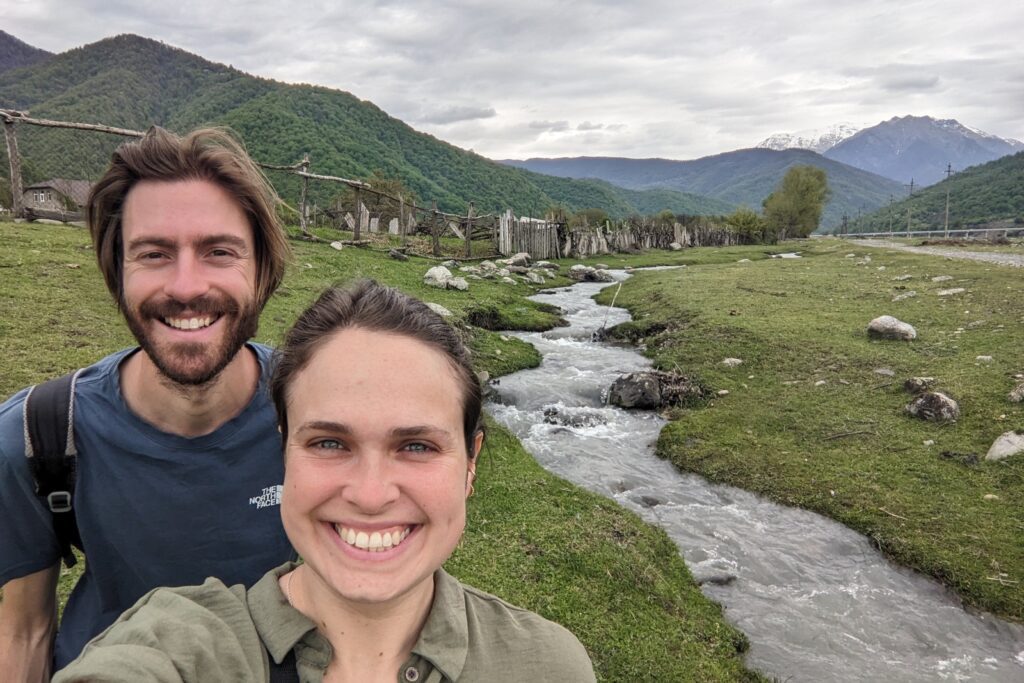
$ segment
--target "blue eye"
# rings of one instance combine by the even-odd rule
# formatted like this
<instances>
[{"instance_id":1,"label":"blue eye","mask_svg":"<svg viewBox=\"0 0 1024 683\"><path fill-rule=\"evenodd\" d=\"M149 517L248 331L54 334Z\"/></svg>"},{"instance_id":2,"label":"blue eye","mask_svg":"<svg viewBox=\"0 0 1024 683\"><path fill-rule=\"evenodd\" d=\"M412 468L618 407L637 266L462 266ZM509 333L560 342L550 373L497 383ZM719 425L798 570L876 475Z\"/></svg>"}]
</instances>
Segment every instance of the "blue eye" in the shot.
<instances>
[{"instance_id":1,"label":"blue eye","mask_svg":"<svg viewBox=\"0 0 1024 683\"><path fill-rule=\"evenodd\" d=\"M431 446L421 442L413 442L403 446L403 450L419 453L428 453L436 450Z\"/></svg>"},{"instance_id":2,"label":"blue eye","mask_svg":"<svg viewBox=\"0 0 1024 683\"><path fill-rule=\"evenodd\" d=\"M339 441L335 439L324 439L314 443L313 448L335 450L344 448L344 445Z\"/></svg>"}]
</instances>

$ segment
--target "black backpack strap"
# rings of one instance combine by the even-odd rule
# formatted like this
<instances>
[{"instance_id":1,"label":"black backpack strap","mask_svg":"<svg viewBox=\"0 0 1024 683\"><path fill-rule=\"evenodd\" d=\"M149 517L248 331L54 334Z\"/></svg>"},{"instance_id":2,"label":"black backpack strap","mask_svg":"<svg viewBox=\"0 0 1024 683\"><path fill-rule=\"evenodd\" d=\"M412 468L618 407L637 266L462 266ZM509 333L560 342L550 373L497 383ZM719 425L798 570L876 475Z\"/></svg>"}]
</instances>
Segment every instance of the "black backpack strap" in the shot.
<instances>
[{"instance_id":1,"label":"black backpack strap","mask_svg":"<svg viewBox=\"0 0 1024 683\"><path fill-rule=\"evenodd\" d=\"M71 548L82 546L76 522L73 499L76 477L77 452L74 439L74 389L80 370L32 387L26 397L23 408L26 454L36 486L36 493L52 513L54 528L65 565L70 567L77 563Z\"/></svg>"},{"instance_id":2,"label":"black backpack strap","mask_svg":"<svg viewBox=\"0 0 1024 683\"><path fill-rule=\"evenodd\" d=\"M269 679L270 683L299 683L300 679L298 674L296 657L294 649L289 651L280 664L276 664L273 658L268 655L269 673Z\"/></svg>"}]
</instances>

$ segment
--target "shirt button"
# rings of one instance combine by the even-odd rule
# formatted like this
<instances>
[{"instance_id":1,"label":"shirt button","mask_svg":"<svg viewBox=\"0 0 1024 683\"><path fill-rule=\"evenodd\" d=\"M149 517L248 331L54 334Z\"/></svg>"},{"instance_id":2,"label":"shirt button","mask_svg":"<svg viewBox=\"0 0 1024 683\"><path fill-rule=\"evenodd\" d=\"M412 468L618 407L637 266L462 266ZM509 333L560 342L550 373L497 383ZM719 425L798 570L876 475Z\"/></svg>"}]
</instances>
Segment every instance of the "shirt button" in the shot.
<instances>
[{"instance_id":1,"label":"shirt button","mask_svg":"<svg viewBox=\"0 0 1024 683\"><path fill-rule=\"evenodd\" d=\"M419 679L420 675L419 671L414 667L409 667L404 671L404 676L405 680L411 683L415 683Z\"/></svg>"}]
</instances>

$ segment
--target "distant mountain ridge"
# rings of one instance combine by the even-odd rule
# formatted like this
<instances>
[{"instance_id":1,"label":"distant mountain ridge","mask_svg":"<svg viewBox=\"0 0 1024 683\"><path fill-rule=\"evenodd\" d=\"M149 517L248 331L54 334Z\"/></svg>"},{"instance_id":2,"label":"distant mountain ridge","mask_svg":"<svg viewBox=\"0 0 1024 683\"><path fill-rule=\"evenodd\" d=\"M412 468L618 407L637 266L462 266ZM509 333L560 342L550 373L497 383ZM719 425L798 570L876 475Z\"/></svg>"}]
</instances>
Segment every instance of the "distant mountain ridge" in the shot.
<instances>
[{"instance_id":1,"label":"distant mountain ridge","mask_svg":"<svg viewBox=\"0 0 1024 683\"><path fill-rule=\"evenodd\" d=\"M32 46L0 29L0 73L10 70L32 65L48 59L54 54Z\"/></svg>"},{"instance_id":2,"label":"distant mountain ridge","mask_svg":"<svg viewBox=\"0 0 1024 683\"><path fill-rule=\"evenodd\" d=\"M780 151L788 149L805 149L820 153L824 152L863 129L866 126L850 123L839 123L824 129L810 129L799 131L795 133L777 133L770 136L756 145L756 147Z\"/></svg>"},{"instance_id":3,"label":"distant mountain ridge","mask_svg":"<svg viewBox=\"0 0 1024 683\"><path fill-rule=\"evenodd\" d=\"M826 206L822 221L823 229L841 223L843 214L851 215L873 209L887 203L892 195L902 191L902 186L895 181L831 160L811 151L794 149L780 151L754 148L719 154L688 161L661 159L632 159L617 157L581 157L548 159L506 160L501 162L540 173L575 178L596 178L631 189L644 190L660 187L695 193L760 210L762 200L772 192L787 170L793 166L805 164L824 168L833 195Z\"/></svg>"},{"instance_id":4,"label":"distant mountain ridge","mask_svg":"<svg viewBox=\"0 0 1024 683\"><path fill-rule=\"evenodd\" d=\"M387 177L398 177L424 201L436 200L442 210L464 212L471 200L479 213L511 209L521 214L541 213L557 203L571 210L600 207L614 217L668 210L678 213L717 214L733 209L729 202L672 191L634 192L595 180L573 181L509 168L415 130L374 105L347 92L317 86L285 84L253 76L150 39L128 34L106 39L47 58L27 67L0 73L0 107L30 110L37 117L144 129L154 123L179 132L210 124L227 125L239 133L253 157L268 164L292 164L309 152L316 173L366 179L377 169ZM19 124L18 139L27 183L51 177L94 178L105 166L118 138L63 130L41 129ZM271 174L276 187L287 197L297 198L297 178ZM317 201L326 202L341 191L342 187L316 182L310 187ZM0 181L8 175L5 147L0 144Z\"/></svg>"}]
</instances>

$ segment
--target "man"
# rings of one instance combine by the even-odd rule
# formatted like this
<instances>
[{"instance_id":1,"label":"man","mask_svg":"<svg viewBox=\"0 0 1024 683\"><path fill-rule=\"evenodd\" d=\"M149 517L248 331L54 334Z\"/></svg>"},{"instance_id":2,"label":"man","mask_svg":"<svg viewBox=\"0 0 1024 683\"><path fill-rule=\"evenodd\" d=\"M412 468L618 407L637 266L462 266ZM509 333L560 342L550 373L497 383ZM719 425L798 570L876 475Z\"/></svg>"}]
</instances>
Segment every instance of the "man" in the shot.
<instances>
[{"instance_id":1,"label":"man","mask_svg":"<svg viewBox=\"0 0 1024 683\"><path fill-rule=\"evenodd\" d=\"M122 145L113 155L111 166L90 195L86 213L101 272L140 347L116 353L85 369L77 379L73 416L78 458L74 510L88 562L56 629L56 589L60 555L50 512L36 494L25 454L22 407L27 391L19 392L0 407L0 582L4 590L0 616L0 678L11 681L41 681L76 656L84 644L152 587L201 583L208 576L249 584L293 555L282 528L277 506L283 478L280 436L265 387L271 350L246 341L255 334L261 309L281 281L289 248L275 215L273 190L239 145L225 133L207 128L182 138L155 127L143 139Z\"/></svg>"}]
</instances>

